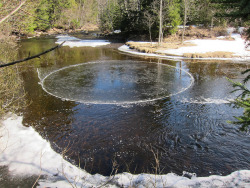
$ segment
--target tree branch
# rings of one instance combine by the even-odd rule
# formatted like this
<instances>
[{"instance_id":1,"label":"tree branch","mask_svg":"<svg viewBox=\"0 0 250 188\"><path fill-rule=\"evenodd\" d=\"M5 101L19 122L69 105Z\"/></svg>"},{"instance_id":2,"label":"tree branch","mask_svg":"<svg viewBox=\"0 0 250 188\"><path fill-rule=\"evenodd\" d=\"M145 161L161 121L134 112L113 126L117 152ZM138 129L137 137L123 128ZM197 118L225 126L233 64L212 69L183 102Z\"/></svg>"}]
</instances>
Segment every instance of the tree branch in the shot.
<instances>
[{"instance_id":1,"label":"tree branch","mask_svg":"<svg viewBox=\"0 0 250 188\"><path fill-rule=\"evenodd\" d=\"M22 3L9 14L0 20L0 24L10 17L10 16L16 12L25 4L26 0L22 1L24 2L20 2Z\"/></svg>"},{"instance_id":2,"label":"tree branch","mask_svg":"<svg viewBox=\"0 0 250 188\"><path fill-rule=\"evenodd\" d=\"M5 67L19 63L30 60L35 58L39 58L40 56L45 54L58 48L62 46L65 42L64 40L64 42L59 45L58 45L43 52L35 55L33 56L28 57L24 59L15 61L8 63L0 65L0 68Z\"/></svg>"}]
</instances>

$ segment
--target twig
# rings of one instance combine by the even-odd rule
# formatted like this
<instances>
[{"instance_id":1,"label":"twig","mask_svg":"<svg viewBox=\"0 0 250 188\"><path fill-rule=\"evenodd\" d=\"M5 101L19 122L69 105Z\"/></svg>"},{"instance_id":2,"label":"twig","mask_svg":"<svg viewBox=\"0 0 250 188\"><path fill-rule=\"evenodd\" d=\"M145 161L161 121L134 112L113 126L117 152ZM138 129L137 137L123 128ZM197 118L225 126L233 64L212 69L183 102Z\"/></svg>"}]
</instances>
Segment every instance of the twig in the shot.
<instances>
[{"instance_id":1,"label":"twig","mask_svg":"<svg viewBox=\"0 0 250 188\"><path fill-rule=\"evenodd\" d=\"M40 56L45 54L58 48L62 46L65 42L65 41L61 43L61 44L47 50L41 53L37 54L33 56L28 57L24 59L15 61L8 63L0 65L0 68L9 66L19 63L30 60L36 58L40 58Z\"/></svg>"},{"instance_id":2,"label":"twig","mask_svg":"<svg viewBox=\"0 0 250 188\"><path fill-rule=\"evenodd\" d=\"M71 186L71 187L75 188L75 186L71 183L69 179L66 175L64 171L64 168L62 163L62 173L64 177L65 177L67 181Z\"/></svg>"},{"instance_id":3,"label":"twig","mask_svg":"<svg viewBox=\"0 0 250 188\"><path fill-rule=\"evenodd\" d=\"M72 188L78 187L75 185L74 186L75 179L72 183L70 180L67 176L64 171L65 167L63 162L62 165L62 171L61 172L64 177L68 183L69 183ZM65 149L62 151L62 156L64 159L65 154L72 148L68 146L70 146L70 142L69 142Z\"/></svg>"},{"instance_id":4,"label":"twig","mask_svg":"<svg viewBox=\"0 0 250 188\"><path fill-rule=\"evenodd\" d=\"M6 145L2 151L0 151L0 153L2 153L6 150L8 146L9 139L10 135L9 137L9 131L5 126L5 128L7 132L8 137ZM1 136L2 138L2 135Z\"/></svg>"},{"instance_id":5,"label":"twig","mask_svg":"<svg viewBox=\"0 0 250 188\"><path fill-rule=\"evenodd\" d=\"M98 187L99 188L106 186L108 183L112 182L112 181L115 177L117 174L118 169L118 165L115 159L115 156L114 159L111 173L110 174L109 180L108 180ZM113 173L114 171L114 175L112 175Z\"/></svg>"},{"instance_id":6,"label":"twig","mask_svg":"<svg viewBox=\"0 0 250 188\"><path fill-rule=\"evenodd\" d=\"M22 3L9 14L0 20L0 24L3 22L16 12L25 4L26 0L22 2L20 2Z\"/></svg>"},{"instance_id":7,"label":"twig","mask_svg":"<svg viewBox=\"0 0 250 188\"><path fill-rule=\"evenodd\" d=\"M41 151L40 160L40 173L38 177L32 187L33 188L34 188L36 184L40 178L42 173L42 163L41 165L42 156L43 156L45 152L43 154Z\"/></svg>"}]
</instances>

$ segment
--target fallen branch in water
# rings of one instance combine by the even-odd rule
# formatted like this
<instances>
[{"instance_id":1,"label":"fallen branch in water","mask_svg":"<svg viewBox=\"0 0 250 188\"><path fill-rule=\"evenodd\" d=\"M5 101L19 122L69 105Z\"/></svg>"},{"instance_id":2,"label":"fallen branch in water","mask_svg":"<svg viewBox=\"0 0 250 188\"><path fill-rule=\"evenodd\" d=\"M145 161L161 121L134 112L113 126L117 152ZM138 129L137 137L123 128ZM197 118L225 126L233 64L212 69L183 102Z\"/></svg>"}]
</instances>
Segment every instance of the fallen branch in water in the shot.
<instances>
[{"instance_id":1,"label":"fallen branch in water","mask_svg":"<svg viewBox=\"0 0 250 188\"><path fill-rule=\"evenodd\" d=\"M65 41L61 43L61 44L47 50L41 53L37 54L33 56L30 56L24 59L15 61L9 63L3 64L0 65L0 68L13 65L19 63L30 60L36 58L40 58L40 56L45 54L58 48L62 46L65 42Z\"/></svg>"}]
</instances>

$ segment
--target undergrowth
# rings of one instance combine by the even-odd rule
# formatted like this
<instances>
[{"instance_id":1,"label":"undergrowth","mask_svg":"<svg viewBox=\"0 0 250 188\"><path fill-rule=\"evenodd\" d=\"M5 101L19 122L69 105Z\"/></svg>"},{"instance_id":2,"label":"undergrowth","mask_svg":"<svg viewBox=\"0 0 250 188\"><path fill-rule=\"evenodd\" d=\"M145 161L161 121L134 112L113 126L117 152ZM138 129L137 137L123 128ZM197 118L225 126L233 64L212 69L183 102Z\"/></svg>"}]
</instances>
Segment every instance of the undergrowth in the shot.
<instances>
[{"instance_id":1,"label":"undergrowth","mask_svg":"<svg viewBox=\"0 0 250 188\"><path fill-rule=\"evenodd\" d=\"M18 66L12 66L10 67L0 68L0 117L3 117L7 112L11 112L15 113L18 109L22 108L26 103L24 99L25 94L23 86L23 80L21 79L20 72ZM4 38L0 39L0 64L12 61L16 58L17 47L14 41L10 39L11 40L8 40Z\"/></svg>"}]
</instances>

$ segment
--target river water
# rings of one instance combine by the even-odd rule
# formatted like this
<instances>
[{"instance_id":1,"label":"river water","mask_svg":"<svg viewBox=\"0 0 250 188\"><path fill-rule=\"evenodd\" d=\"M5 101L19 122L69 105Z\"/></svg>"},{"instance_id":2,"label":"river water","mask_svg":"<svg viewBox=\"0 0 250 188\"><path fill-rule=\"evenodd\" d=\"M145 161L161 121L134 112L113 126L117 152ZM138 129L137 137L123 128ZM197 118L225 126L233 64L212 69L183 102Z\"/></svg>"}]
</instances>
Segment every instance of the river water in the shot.
<instances>
[{"instance_id":1,"label":"river water","mask_svg":"<svg viewBox=\"0 0 250 188\"><path fill-rule=\"evenodd\" d=\"M44 139L48 140L55 151L63 154L68 161L78 164L92 174L99 173L105 175L112 173L113 167L118 168L118 172L144 173L167 173L172 172L181 175L183 171L195 173L199 176L207 176L212 174L225 175L240 169L249 169L249 133L240 132L238 127L227 123L228 120L234 120L233 116L238 116L242 114L242 109L237 109L227 101L235 98L235 94L230 93L233 89L226 77L235 80L240 80L244 77L239 73L249 67L249 62L189 61L179 61L138 57L123 53L117 50L119 43L113 43L101 47L63 47L32 61L24 63L20 67L26 93L26 99L31 104L21 110L24 125L33 127ZM19 58L38 53L54 46L57 39L52 37L21 40L19 51Z\"/></svg>"}]
</instances>

